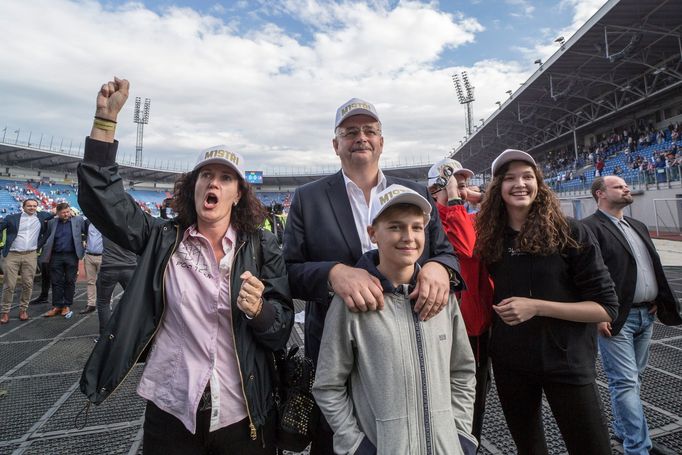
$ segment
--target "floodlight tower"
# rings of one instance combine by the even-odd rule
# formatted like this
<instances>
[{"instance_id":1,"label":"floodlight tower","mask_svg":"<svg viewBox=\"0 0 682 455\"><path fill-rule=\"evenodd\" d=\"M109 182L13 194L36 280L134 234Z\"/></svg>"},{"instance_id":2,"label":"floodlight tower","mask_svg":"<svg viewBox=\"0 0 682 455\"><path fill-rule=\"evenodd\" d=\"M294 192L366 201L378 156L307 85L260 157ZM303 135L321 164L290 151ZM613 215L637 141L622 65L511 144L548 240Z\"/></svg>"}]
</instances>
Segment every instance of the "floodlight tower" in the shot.
<instances>
[{"instance_id":1,"label":"floodlight tower","mask_svg":"<svg viewBox=\"0 0 682 455\"><path fill-rule=\"evenodd\" d=\"M474 92L474 88L470 83L466 71L461 72L461 82L458 74L453 74L452 77L460 104L465 105L465 124L466 132L469 137L473 134L473 110Z\"/></svg>"},{"instance_id":2,"label":"floodlight tower","mask_svg":"<svg viewBox=\"0 0 682 455\"><path fill-rule=\"evenodd\" d=\"M148 124L151 99L145 97L144 106L141 113L140 111L141 103L141 97L135 97L134 117L134 121L137 125L137 134L136 147L135 166L141 166L142 164L143 135L144 125Z\"/></svg>"}]
</instances>

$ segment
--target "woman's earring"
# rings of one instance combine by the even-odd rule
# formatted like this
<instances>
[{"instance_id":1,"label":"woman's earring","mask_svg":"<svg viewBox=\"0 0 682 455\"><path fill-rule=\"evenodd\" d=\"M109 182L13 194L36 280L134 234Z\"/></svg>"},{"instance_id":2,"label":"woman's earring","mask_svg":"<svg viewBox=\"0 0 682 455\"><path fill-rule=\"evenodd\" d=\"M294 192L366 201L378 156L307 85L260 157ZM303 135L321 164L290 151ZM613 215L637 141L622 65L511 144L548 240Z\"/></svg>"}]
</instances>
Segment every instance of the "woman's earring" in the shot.
<instances>
[{"instance_id":1,"label":"woman's earring","mask_svg":"<svg viewBox=\"0 0 682 455\"><path fill-rule=\"evenodd\" d=\"M235 207L237 206L239 201L237 200L236 199L233 203L234 208Z\"/></svg>"}]
</instances>

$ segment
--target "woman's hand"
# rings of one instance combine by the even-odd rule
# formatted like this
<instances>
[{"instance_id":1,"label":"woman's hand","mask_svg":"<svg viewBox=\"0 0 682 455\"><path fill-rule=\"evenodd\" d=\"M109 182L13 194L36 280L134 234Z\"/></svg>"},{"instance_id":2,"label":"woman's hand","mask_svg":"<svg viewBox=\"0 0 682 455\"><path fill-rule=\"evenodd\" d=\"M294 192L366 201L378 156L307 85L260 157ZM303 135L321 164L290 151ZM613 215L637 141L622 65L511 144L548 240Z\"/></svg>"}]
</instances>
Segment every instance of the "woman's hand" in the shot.
<instances>
[{"instance_id":1,"label":"woman's hand","mask_svg":"<svg viewBox=\"0 0 682 455\"><path fill-rule=\"evenodd\" d=\"M256 318L260 313L263 305L262 296L264 289L264 284L250 272L247 271L240 275L242 282L241 288L237 300L237 304L240 310L246 314L250 318Z\"/></svg>"},{"instance_id":2,"label":"woman's hand","mask_svg":"<svg viewBox=\"0 0 682 455\"><path fill-rule=\"evenodd\" d=\"M493 306L493 308L500 318L507 324L512 326L517 325L530 319L539 314L538 305L538 300L521 297L511 297L503 300L498 304Z\"/></svg>"},{"instance_id":3,"label":"woman's hand","mask_svg":"<svg viewBox=\"0 0 682 455\"><path fill-rule=\"evenodd\" d=\"M119 113L128 98L129 92L129 82L125 79L120 79L114 76L114 81L110 81L102 85L97 97L96 110L96 116L107 120L116 121Z\"/></svg>"}]
</instances>

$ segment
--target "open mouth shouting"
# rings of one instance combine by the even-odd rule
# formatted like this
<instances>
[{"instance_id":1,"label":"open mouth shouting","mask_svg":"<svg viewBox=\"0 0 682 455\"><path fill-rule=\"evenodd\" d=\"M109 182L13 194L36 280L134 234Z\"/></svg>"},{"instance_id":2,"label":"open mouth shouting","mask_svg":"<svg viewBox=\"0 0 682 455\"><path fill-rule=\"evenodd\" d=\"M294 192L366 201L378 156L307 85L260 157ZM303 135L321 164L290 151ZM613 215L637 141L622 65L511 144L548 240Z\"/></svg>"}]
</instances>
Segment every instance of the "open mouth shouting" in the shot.
<instances>
[{"instance_id":1,"label":"open mouth shouting","mask_svg":"<svg viewBox=\"0 0 682 455\"><path fill-rule=\"evenodd\" d=\"M208 192L204 200L204 208L208 209L212 209L216 207L218 204L218 196L214 193L212 192Z\"/></svg>"}]
</instances>

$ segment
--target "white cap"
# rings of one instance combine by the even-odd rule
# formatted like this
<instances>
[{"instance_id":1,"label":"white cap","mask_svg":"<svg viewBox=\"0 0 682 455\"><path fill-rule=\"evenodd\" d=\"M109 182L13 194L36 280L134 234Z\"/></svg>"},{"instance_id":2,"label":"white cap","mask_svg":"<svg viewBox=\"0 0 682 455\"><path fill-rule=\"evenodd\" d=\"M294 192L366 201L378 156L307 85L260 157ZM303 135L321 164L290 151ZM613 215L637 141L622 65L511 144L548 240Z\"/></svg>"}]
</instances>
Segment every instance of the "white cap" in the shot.
<instances>
[{"instance_id":1,"label":"white cap","mask_svg":"<svg viewBox=\"0 0 682 455\"><path fill-rule=\"evenodd\" d=\"M493 178L495 176L497 171L503 166L509 162L514 161L523 161L528 163L537 168L537 165L535 161L532 156L525 152L519 150L511 149L505 149L499 156L493 160L491 168Z\"/></svg>"},{"instance_id":2,"label":"white cap","mask_svg":"<svg viewBox=\"0 0 682 455\"><path fill-rule=\"evenodd\" d=\"M201 151L198 156L197 161L193 169L194 170L209 164L213 164L213 163L226 165L234 169L241 178L245 180L244 167L244 160L241 154L227 150L227 146L223 145L217 145Z\"/></svg>"},{"instance_id":3,"label":"white cap","mask_svg":"<svg viewBox=\"0 0 682 455\"><path fill-rule=\"evenodd\" d=\"M474 176L474 173L470 170L462 167L461 163L458 161L450 158L446 158L437 162L429 169L428 174L428 185L429 187L436 183L439 176L443 176L441 171L447 166L453 170L452 175L461 174L466 178L470 178Z\"/></svg>"},{"instance_id":4,"label":"white cap","mask_svg":"<svg viewBox=\"0 0 682 455\"><path fill-rule=\"evenodd\" d=\"M370 213L370 223L374 223L377 217L392 205L403 203L415 205L420 208L429 220L432 207L428 200L414 190L401 185L393 184L388 187L384 190L375 195L371 202Z\"/></svg>"},{"instance_id":5,"label":"white cap","mask_svg":"<svg viewBox=\"0 0 682 455\"><path fill-rule=\"evenodd\" d=\"M380 123L380 120L374 105L358 98L352 98L337 109L335 123L335 130L342 122L349 117L357 115L367 115L373 118Z\"/></svg>"}]
</instances>

